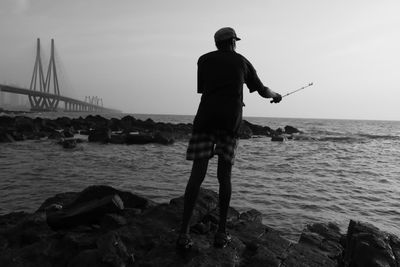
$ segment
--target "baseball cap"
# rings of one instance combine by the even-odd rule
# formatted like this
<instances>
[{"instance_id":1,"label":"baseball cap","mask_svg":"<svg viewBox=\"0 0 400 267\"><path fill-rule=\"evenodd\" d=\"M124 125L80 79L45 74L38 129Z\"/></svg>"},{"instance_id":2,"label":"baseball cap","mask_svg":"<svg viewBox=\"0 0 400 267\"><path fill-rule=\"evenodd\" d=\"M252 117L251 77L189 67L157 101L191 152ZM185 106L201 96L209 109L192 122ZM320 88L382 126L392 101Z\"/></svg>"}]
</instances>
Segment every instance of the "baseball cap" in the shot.
<instances>
[{"instance_id":1,"label":"baseball cap","mask_svg":"<svg viewBox=\"0 0 400 267\"><path fill-rule=\"evenodd\" d=\"M241 39L237 37L236 33L233 28L229 27L225 27L220 29L214 34L214 38L215 42L227 40L232 38L238 41L241 40Z\"/></svg>"}]
</instances>

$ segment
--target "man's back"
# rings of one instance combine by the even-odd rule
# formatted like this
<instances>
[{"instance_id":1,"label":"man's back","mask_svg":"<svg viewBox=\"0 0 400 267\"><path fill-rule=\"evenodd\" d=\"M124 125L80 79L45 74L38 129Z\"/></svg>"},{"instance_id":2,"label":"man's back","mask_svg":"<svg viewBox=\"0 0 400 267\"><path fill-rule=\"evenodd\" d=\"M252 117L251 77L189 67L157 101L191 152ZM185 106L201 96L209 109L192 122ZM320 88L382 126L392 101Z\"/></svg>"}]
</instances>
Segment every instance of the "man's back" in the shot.
<instances>
[{"instance_id":1,"label":"man's back","mask_svg":"<svg viewBox=\"0 0 400 267\"><path fill-rule=\"evenodd\" d=\"M245 81L245 75L247 71L247 67L245 63L245 59L239 54L233 51L221 51L217 50L206 54L200 57L198 61L198 93L201 93L206 96L214 94L241 98L242 94L243 84Z\"/></svg>"}]
</instances>

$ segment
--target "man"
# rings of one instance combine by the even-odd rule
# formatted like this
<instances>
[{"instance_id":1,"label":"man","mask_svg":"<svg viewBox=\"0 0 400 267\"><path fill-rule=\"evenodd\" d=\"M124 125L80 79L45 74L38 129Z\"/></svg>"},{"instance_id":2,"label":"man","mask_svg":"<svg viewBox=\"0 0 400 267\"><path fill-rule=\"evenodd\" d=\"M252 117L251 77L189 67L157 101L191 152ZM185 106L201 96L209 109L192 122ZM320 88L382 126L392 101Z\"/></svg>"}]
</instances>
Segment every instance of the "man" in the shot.
<instances>
[{"instance_id":1,"label":"man","mask_svg":"<svg viewBox=\"0 0 400 267\"><path fill-rule=\"evenodd\" d=\"M235 52L236 42L240 40L233 29L228 26L217 31L214 36L216 46L218 50L202 55L198 61L198 93L202 94L201 101L193 125L193 130L186 156L188 160L193 160L191 174L185 191L182 223L177 244L177 248L188 249L193 245L189 232L190 228L190 220L200 188L206 174L209 160L214 154L218 155L217 175L219 184L219 210L220 214L218 229L214 241L214 247L224 247L230 242L230 237L226 230L226 223L231 194L231 172L238 140L239 128L242 120L243 96L243 84L245 83L251 92L257 91L263 98L273 98L273 102L277 103L281 101L281 95L264 86L258 77L252 64L243 56Z\"/></svg>"}]
</instances>

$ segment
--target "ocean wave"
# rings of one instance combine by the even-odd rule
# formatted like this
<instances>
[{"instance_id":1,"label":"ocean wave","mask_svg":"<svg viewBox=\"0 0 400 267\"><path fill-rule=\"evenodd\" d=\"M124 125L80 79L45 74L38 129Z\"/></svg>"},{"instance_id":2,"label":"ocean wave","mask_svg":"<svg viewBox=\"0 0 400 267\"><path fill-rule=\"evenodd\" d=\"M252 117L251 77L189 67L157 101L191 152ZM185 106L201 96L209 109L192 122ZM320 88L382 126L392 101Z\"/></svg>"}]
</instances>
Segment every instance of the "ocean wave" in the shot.
<instances>
[{"instance_id":1,"label":"ocean wave","mask_svg":"<svg viewBox=\"0 0 400 267\"><path fill-rule=\"evenodd\" d=\"M366 134L358 134L361 138L365 138L374 140L378 139L377 140L383 139L381 140L388 140L393 141L400 140L400 136L396 135L384 135Z\"/></svg>"}]
</instances>

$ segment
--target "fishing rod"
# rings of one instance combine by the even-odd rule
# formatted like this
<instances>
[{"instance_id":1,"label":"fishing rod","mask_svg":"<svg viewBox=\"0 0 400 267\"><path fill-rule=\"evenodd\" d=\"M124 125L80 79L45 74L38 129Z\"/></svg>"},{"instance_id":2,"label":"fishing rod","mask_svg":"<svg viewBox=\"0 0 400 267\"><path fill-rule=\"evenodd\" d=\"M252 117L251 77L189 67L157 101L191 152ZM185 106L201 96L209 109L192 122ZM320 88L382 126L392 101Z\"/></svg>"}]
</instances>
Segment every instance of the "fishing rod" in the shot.
<instances>
[{"instance_id":1,"label":"fishing rod","mask_svg":"<svg viewBox=\"0 0 400 267\"><path fill-rule=\"evenodd\" d=\"M282 98L290 95L294 93L309 87L313 85L313 82L312 82L307 85L295 90L288 93L282 96ZM271 100L270 103L273 103L274 101L275 100Z\"/></svg>"}]
</instances>

